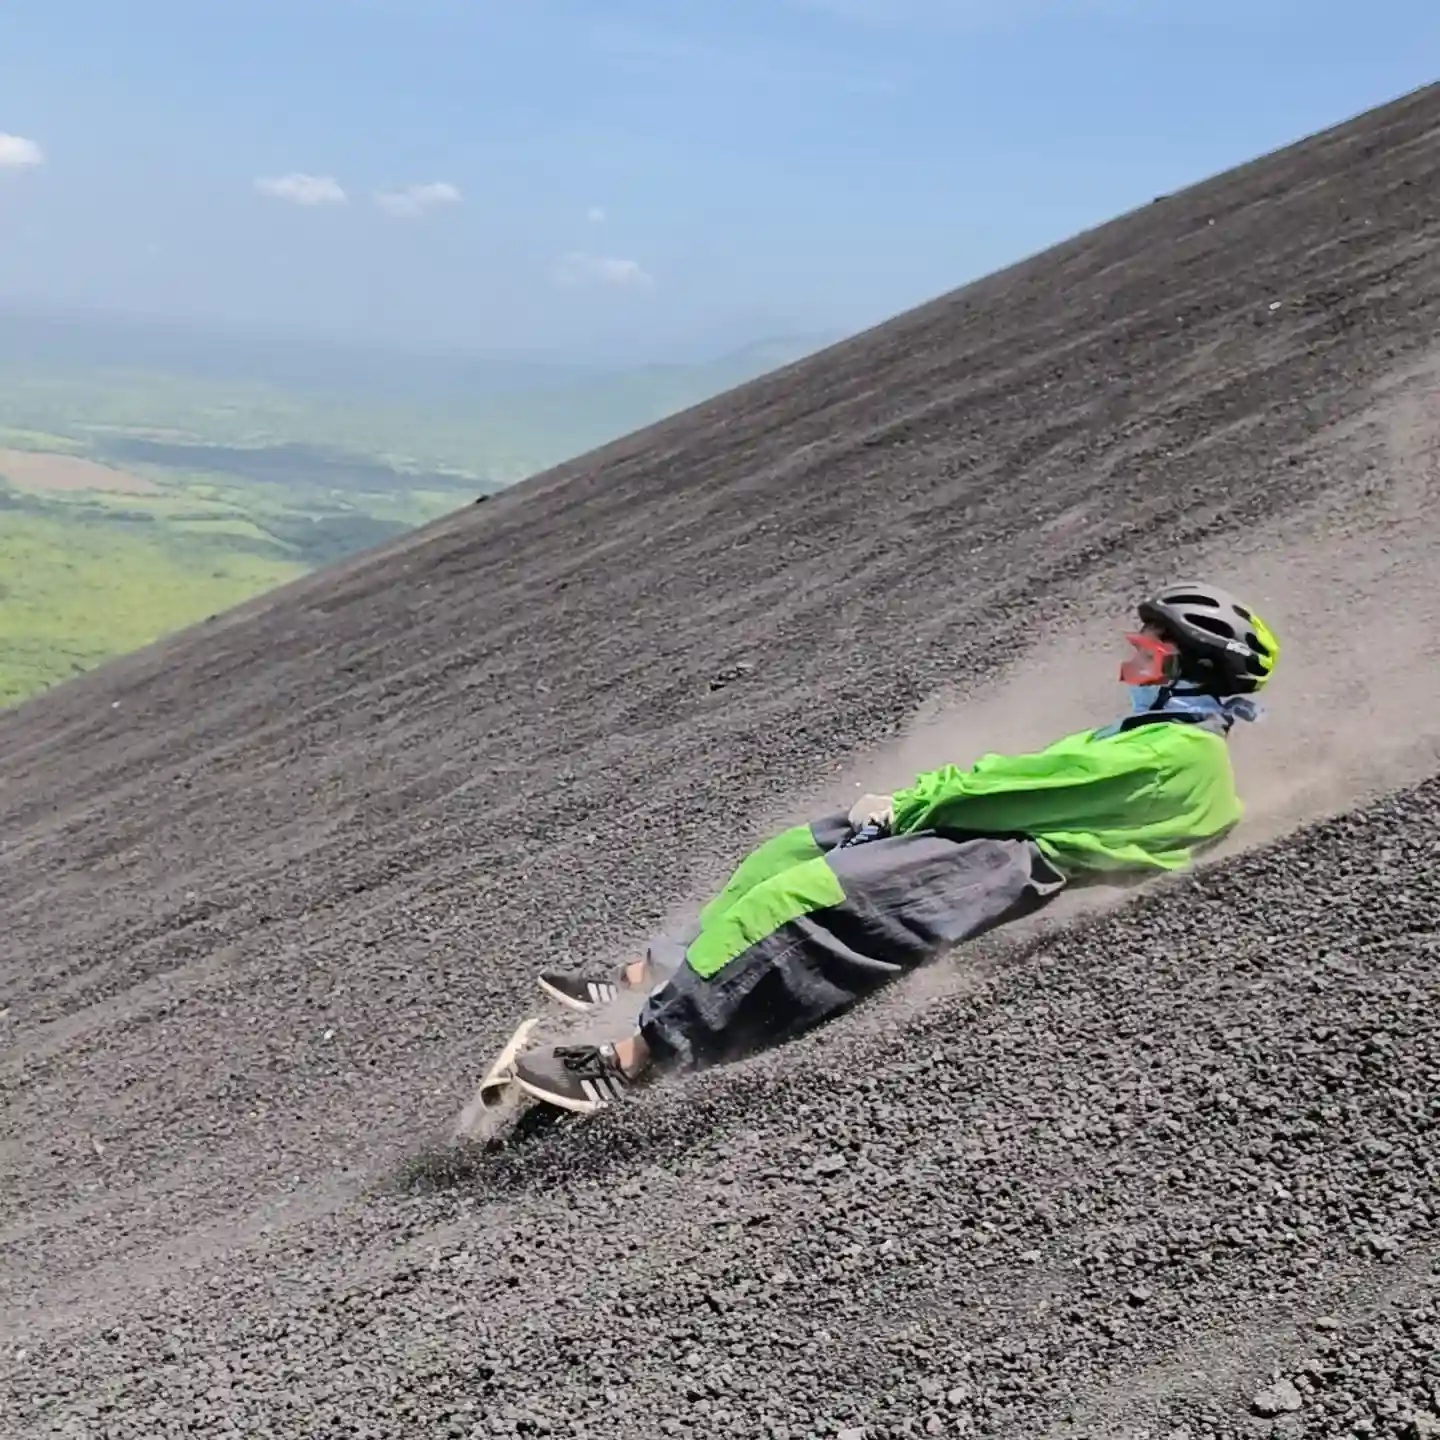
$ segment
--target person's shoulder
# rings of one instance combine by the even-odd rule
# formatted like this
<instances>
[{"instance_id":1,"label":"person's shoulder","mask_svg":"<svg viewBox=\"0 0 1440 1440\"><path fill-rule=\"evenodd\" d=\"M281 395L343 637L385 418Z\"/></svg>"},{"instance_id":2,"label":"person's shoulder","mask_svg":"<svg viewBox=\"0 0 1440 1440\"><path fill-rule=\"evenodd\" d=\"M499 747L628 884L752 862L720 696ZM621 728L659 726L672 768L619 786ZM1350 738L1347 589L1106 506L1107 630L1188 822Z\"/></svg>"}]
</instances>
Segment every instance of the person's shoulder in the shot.
<instances>
[{"instance_id":1,"label":"person's shoulder","mask_svg":"<svg viewBox=\"0 0 1440 1440\"><path fill-rule=\"evenodd\" d=\"M1139 731L1152 732L1146 737L1155 766L1177 777L1188 776L1193 781L1202 775L1208 775L1212 780L1221 781L1231 773L1230 747L1226 738L1208 726L1184 723L1167 723L1140 727Z\"/></svg>"},{"instance_id":2,"label":"person's shoulder","mask_svg":"<svg viewBox=\"0 0 1440 1440\"><path fill-rule=\"evenodd\" d=\"M1199 763L1228 763L1228 744L1225 738L1208 727L1170 721L1155 722L1128 726L1112 732L1090 731L1090 744L1151 756L1157 762L1189 767Z\"/></svg>"}]
</instances>

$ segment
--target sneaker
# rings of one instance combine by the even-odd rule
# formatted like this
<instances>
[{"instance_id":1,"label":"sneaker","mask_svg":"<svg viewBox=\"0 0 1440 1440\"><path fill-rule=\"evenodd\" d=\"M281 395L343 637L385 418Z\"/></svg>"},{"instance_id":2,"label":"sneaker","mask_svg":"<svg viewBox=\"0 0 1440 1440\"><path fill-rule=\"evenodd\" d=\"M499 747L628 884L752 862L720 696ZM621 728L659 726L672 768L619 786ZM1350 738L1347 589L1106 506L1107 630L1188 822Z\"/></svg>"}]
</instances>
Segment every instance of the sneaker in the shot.
<instances>
[{"instance_id":1,"label":"sneaker","mask_svg":"<svg viewBox=\"0 0 1440 1440\"><path fill-rule=\"evenodd\" d=\"M631 1085L610 1046L583 1045L558 1047L550 1051L535 1052L516 1061L513 1074L516 1084L532 1097L559 1108L583 1114L594 1113L620 1097Z\"/></svg>"},{"instance_id":2,"label":"sneaker","mask_svg":"<svg viewBox=\"0 0 1440 1440\"><path fill-rule=\"evenodd\" d=\"M623 967L607 975L565 973L549 971L541 973L537 978L538 987L550 997L568 1008L584 1013L589 1013L611 1003L624 991L639 988L625 978Z\"/></svg>"}]
</instances>

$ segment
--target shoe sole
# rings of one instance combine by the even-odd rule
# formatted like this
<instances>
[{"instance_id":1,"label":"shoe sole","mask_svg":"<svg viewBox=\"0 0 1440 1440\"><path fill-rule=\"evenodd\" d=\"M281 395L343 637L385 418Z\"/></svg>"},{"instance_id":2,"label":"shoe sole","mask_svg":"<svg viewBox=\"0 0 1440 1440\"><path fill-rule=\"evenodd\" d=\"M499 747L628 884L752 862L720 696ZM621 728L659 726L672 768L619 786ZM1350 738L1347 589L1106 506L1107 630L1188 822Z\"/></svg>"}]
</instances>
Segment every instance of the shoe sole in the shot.
<instances>
[{"instance_id":1,"label":"shoe sole","mask_svg":"<svg viewBox=\"0 0 1440 1440\"><path fill-rule=\"evenodd\" d=\"M483 1108L492 1109L503 1103L505 1093L514 1082L514 1064L531 1032L539 1022L539 1017L532 1017L521 1022L492 1063L481 1082L478 1092Z\"/></svg>"},{"instance_id":2,"label":"shoe sole","mask_svg":"<svg viewBox=\"0 0 1440 1440\"><path fill-rule=\"evenodd\" d=\"M567 994L553 986L542 977L537 977L537 986L543 993L556 1002L578 1013L587 1014L595 1013L621 997L630 987L623 985L617 985L617 994L609 1000L600 1002L585 1001Z\"/></svg>"},{"instance_id":3,"label":"shoe sole","mask_svg":"<svg viewBox=\"0 0 1440 1440\"><path fill-rule=\"evenodd\" d=\"M586 1014L593 1013L598 1007L590 1002L584 1001L566 994L542 978L537 978L537 984L539 989L552 1000L576 1012Z\"/></svg>"},{"instance_id":4,"label":"shoe sole","mask_svg":"<svg viewBox=\"0 0 1440 1440\"><path fill-rule=\"evenodd\" d=\"M606 1107L607 1102L603 1102L563 1098L529 1084L517 1074L514 1078L514 1084L522 1091L534 1099L552 1107L583 1115L593 1114Z\"/></svg>"}]
</instances>

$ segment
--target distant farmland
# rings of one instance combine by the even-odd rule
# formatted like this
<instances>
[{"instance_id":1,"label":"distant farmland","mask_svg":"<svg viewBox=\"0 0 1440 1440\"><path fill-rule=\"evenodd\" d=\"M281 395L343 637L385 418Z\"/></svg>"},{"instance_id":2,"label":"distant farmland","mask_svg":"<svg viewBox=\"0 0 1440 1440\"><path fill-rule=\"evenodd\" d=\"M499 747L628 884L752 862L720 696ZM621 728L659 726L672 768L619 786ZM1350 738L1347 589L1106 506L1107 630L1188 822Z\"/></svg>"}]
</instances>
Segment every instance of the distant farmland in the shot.
<instances>
[{"instance_id":1,"label":"distant farmland","mask_svg":"<svg viewBox=\"0 0 1440 1440\"><path fill-rule=\"evenodd\" d=\"M33 491L95 491L131 494L156 494L160 487L142 476L83 458L69 455L0 449L0 478L17 488Z\"/></svg>"}]
</instances>

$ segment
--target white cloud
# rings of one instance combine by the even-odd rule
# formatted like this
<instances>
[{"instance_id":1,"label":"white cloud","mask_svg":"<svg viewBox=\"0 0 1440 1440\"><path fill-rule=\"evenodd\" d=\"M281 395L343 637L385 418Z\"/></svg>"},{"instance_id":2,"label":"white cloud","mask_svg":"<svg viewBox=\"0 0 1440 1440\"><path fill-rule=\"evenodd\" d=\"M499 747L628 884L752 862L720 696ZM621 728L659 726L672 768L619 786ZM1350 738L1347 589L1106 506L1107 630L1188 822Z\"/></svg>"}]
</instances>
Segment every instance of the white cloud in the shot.
<instances>
[{"instance_id":1,"label":"white cloud","mask_svg":"<svg viewBox=\"0 0 1440 1440\"><path fill-rule=\"evenodd\" d=\"M619 288L648 289L655 285L654 278L635 260L591 255L573 250L562 257L555 267L555 277L558 283L571 287L589 284L600 284Z\"/></svg>"},{"instance_id":2,"label":"white cloud","mask_svg":"<svg viewBox=\"0 0 1440 1440\"><path fill-rule=\"evenodd\" d=\"M348 198L342 186L332 177L293 173L280 177L261 177L254 180L255 187L260 193L298 205L310 207L331 204L346 204Z\"/></svg>"},{"instance_id":3,"label":"white cloud","mask_svg":"<svg viewBox=\"0 0 1440 1440\"><path fill-rule=\"evenodd\" d=\"M604 208L599 206L592 206L587 211L587 220L593 224L601 224L605 222L608 217Z\"/></svg>"},{"instance_id":4,"label":"white cloud","mask_svg":"<svg viewBox=\"0 0 1440 1440\"><path fill-rule=\"evenodd\" d=\"M40 146L33 140L16 135L0 132L0 170L11 169L17 170L38 167L44 163L44 155Z\"/></svg>"},{"instance_id":5,"label":"white cloud","mask_svg":"<svg viewBox=\"0 0 1440 1440\"><path fill-rule=\"evenodd\" d=\"M457 186L447 182L435 182L424 184L412 185L402 190L376 192L375 202L385 213L397 218L413 218L438 205L459 203L462 198L461 192Z\"/></svg>"}]
</instances>

